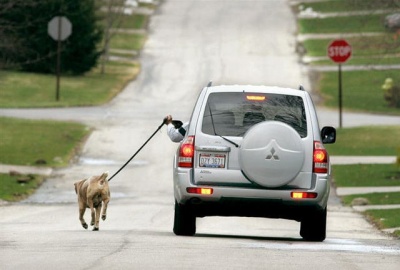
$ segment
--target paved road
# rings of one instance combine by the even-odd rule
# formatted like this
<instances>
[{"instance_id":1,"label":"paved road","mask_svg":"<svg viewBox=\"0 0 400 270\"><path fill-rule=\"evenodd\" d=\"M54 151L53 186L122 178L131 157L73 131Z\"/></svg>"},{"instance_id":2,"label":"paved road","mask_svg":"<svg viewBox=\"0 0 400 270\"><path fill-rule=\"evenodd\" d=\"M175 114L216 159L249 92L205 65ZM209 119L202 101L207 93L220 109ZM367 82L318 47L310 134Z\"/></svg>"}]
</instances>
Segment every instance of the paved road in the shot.
<instances>
[{"instance_id":1,"label":"paved road","mask_svg":"<svg viewBox=\"0 0 400 270\"><path fill-rule=\"evenodd\" d=\"M266 269L297 269L306 267L332 269L397 269L400 262L400 244L375 229L351 209L340 206L335 196L331 196L328 217L328 239L322 243L309 243L301 241L298 222L281 220L213 217L198 220L198 234L194 237L177 237L172 234L173 208L172 179L172 157L177 145L170 142L163 129L127 168L110 183L112 195L107 221L100 223L100 232L85 231L80 227L73 183L81 178L106 171L114 172L153 133L167 112L181 119L188 119L199 90L211 79L217 84L223 83L266 84L289 86L305 85L309 89L308 79L295 54L295 22L287 2L279 0L257 1L182 1L166 0L153 17L150 26L150 36L142 55L143 72L136 81L128 85L125 91L108 104L97 108L60 109L17 111L1 110L1 115L12 114L19 117L42 118L44 113L49 118L79 120L96 128L86 144L77 162L70 167L57 170L38 192L23 203L0 207L0 244L1 248L0 263L4 269L205 269Z\"/></svg>"}]
</instances>

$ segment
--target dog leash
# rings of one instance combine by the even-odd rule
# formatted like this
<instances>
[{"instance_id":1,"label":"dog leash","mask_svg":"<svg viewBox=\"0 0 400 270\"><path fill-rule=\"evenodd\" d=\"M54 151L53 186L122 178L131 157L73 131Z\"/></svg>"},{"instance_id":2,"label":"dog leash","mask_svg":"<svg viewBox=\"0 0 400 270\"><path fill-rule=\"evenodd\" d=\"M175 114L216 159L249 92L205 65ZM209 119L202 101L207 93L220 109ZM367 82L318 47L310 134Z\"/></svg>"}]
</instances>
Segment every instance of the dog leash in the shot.
<instances>
[{"instance_id":1,"label":"dog leash","mask_svg":"<svg viewBox=\"0 0 400 270\"><path fill-rule=\"evenodd\" d=\"M137 151L121 168L108 179L108 182L110 182L122 169L126 167L129 163L142 149L154 136L162 127L166 122L166 119L164 119L162 123L157 129L147 140Z\"/></svg>"}]
</instances>

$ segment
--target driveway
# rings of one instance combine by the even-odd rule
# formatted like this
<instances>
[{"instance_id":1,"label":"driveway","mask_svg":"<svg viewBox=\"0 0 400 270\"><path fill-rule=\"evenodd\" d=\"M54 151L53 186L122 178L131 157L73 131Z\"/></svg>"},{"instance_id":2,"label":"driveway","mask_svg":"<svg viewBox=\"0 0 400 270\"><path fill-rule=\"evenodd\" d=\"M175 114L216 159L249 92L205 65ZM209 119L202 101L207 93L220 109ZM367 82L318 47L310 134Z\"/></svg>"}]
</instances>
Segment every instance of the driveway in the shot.
<instances>
[{"instance_id":1,"label":"driveway","mask_svg":"<svg viewBox=\"0 0 400 270\"><path fill-rule=\"evenodd\" d=\"M172 161L177 145L170 142L163 128L128 167L110 182L112 197L108 210L108 219L100 224L100 233L88 232L80 227L73 183L82 178L105 171L114 172L133 154L161 123L166 113L187 121L200 89L212 80L214 84L262 84L295 87L301 84L310 89L306 70L300 65L295 50L295 20L286 1L277 0L259 1L178 1L166 0L151 19L149 38L141 55L142 71L137 80L129 84L124 91L108 104L93 108L14 110L0 109L0 115L28 118L45 118L80 121L95 128L76 161L67 168L58 169L35 194L22 203L0 208L0 233L2 253L0 263L10 269L31 268L91 269L96 268L146 269L151 268L171 269L175 268L188 269L242 269L246 267L265 269L267 265L274 269L282 269L325 265L325 269L362 269L375 268L396 269L399 263L400 247L397 243L375 229L358 214L340 205L335 196L331 197L328 216L328 239L323 243L301 243L298 223L284 220L225 218L218 217L199 219L197 237L177 237L172 234L173 211L172 176ZM323 109L321 122L333 125L334 113ZM319 260L309 260L310 255Z\"/></svg>"}]
</instances>

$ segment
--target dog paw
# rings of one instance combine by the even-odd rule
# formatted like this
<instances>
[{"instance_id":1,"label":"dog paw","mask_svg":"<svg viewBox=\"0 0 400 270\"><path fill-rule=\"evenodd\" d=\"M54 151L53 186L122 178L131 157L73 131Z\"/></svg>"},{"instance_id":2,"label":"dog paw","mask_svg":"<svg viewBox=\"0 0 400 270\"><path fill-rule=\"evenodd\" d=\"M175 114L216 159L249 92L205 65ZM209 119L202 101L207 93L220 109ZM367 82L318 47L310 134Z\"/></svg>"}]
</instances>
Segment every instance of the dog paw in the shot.
<instances>
[{"instance_id":1,"label":"dog paw","mask_svg":"<svg viewBox=\"0 0 400 270\"><path fill-rule=\"evenodd\" d=\"M106 215L102 215L102 219L103 221L106 220Z\"/></svg>"},{"instance_id":2,"label":"dog paw","mask_svg":"<svg viewBox=\"0 0 400 270\"><path fill-rule=\"evenodd\" d=\"M99 231L99 228L94 227L92 230L93 231Z\"/></svg>"},{"instance_id":3,"label":"dog paw","mask_svg":"<svg viewBox=\"0 0 400 270\"><path fill-rule=\"evenodd\" d=\"M83 226L82 227L85 229L89 228L87 227L89 226L85 223L81 225Z\"/></svg>"}]
</instances>

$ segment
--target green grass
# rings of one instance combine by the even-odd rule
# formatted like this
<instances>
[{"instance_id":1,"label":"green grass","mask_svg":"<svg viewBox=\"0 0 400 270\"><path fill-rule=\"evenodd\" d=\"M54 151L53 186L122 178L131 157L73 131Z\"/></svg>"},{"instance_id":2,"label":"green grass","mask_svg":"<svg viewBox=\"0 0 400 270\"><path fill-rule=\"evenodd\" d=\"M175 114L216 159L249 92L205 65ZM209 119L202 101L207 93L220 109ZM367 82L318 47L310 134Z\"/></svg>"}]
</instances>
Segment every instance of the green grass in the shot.
<instances>
[{"instance_id":1,"label":"green grass","mask_svg":"<svg viewBox=\"0 0 400 270\"><path fill-rule=\"evenodd\" d=\"M149 17L148 15L138 14L126 15L128 14L121 14L119 18L115 18L115 20L112 28L125 29L142 29L146 28L149 21ZM107 17L105 12L101 12L100 15L104 19L102 23L103 27L106 27L106 19Z\"/></svg>"},{"instance_id":2,"label":"green grass","mask_svg":"<svg viewBox=\"0 0 400 270\"><path fill-rule=\"evenodd\" d=\"M381 34L383 35L374 36L366 37L368 36L361 37L357 37L345 38L352 47L352 58L356 58L362 56L380 55L384 56L386 54L396 54L400 53L400 38L396 39L393 38L393 34ZM303 42L304 46L309 56L327 56L327 49L332 39L310 39ZM400 60L396 63L399 64Z\"/></svg>"},{"instance_id":3,"label":"green grass","mask_svg":"<svg viewBox=\"0 0 400 270\"><path fill-rule=\"evenodd\" d=\"M376 186L400 186L400 169L394 164L354 164L350 165L333 165L333 176L336 186L341 187L353 187Z\"/></svg>"},{"instance_id":4,"label":"green grass","mask_svg":"<svg viewBox=\"0 0 400 270\"><path fill-rule=\"evenodd\" d=\"M349 65L398 65L400 64L400 54L399 56L387 55L374 55L374 57L359 57L355 58L353 57L348 60L344 65L344 66ZM328 58L325 58L327 59L313 61L309 63L311 66L320 65L337 66L337 63L334 62Z\"/></svg>"},{"instance_id":5,"label":"green grass","mask_svg":"<svg viewBox=\"0 0 400 270\"><path fill-rule=\"evenodd\" d=\"M147 37L141 34L133 34L117 33L119 34L115 34L111 40L110 45L113 49L136 50L138 50L142 49L147 38Z\"/></svg>"},{"instance_id":6,"label":"green grass","mask_svg":"<svg viewBox=\"0 0 400 270\"><path fill-rule=\"evenodd\" d=\"M124 15L122 18L121 24L120 24L119 28L124 29L142 29L146 28L149 21L149 17L148 15L138 14L133 14L131 15Z\"/></svg>"},{"instance_id":7,"label":"green grass","mask_svg":"<svg viewBox=\"0 0 400 270\"><path fill-rule=\"evenodd\" d=\"M56 102L56 80L55 76L31 73L27 73L14 71L0 71L0 107L7 108L50 107L63 107L74 106L99 105L108 101L121 91L128 82L136 77L139 72L139 65L136 63L129 63L117 64L109 63L105 74L101 74L98 69L83 76L76 77L72 76L62 76L60 80L60 100Z\"/></svg>"},{"instance_id":8,"label":"green grass","mask_svg":"<svg viewBox=\"0 0 400 270\"><path fill-rule=\"evenodd\" d=\"M345 205L351 205L352 201L356 198L364 198L368 200L370 205L385 205L396 204L400 204L400 192L390 192L386 193L381 193L361 194L357 194L345 196L342 197L342 200Z\"/></svg>"},{"instance_id":9,"label":"green grass","mask_svg":"<svg viewBox=\"0 0 400 270\"><path fill-rule=\"evenodd\" d=\"M371 126L337 129L337 139L335 144L325 145L330 155L359 156L397 156L400 149L400 125L398 126L383 126L375 127Z\"/></svg>"},{"instance_id":10,"label":"green grass","mask_svg":"<svg viewBox=\"0 0 400 270\"><path fill-rule=\"evenodd\" d=\"M396 5L395 1L391 0L337 0L333 1L325 1L306 3L302 3L303 8L311 8L315 11L324 13L335 12L343 12L352 11L367 10L388 9L399 8L398 4Z\"/></svg>"},{"instance_id":11,"label":"green grass","mask_svg":"<svg viewBox=\"0 0 400 270\"><path fill-rule=\"evenodd\" d=\"M40 176L34 175L32 180L26 183L22 184L17 182L18 177L11 176L7 174L0 174L0 183L1 187L0 192L0 199L7 201L11 201L12 202L21 200L27 197L31 194L40 186L44 179Z\"/></svg>"},{"instance_id":12,"label":"green grass","mask_svg":"<svg viewBox=\"0 0 400 270\"><path fill-rule=\"evenodd\" d=\"M46 166L64 166L68 164L71 159L78 150L85 137L89 134L90 130L83 125L78 123L37 120L27 120L8 118L0 118L0 130L1 134L0 147L0 163L20 165L35 165L36 161L41 160L46 161Z\"/></svg>"},{"instance_id":13,"label":"green grass","mask_svg":"<svg viewBox=\"0 0 400 270\"><path fill-rule=\"evenodd\" d=\"M383 84L385 79L389 77L393 79L395 85L400 85L400 74L399 70L385 70L381 71L375 70L369 71L350 71L342 72L342 78L343 108L348 109L374 113L382 113L387 114L400 115L400 109L398 108L389 107L384 99L384 93L381 87ZM324 105L329 107L338 108L338 71L320 73L320 77L315 86L315 87L322 95L324 99Z\"/></svg>"},{"instance_id":14,"label":"green grass","mask_svg":"<svg viewBox=\"0 0 400 270\"><path fill-rule=\"evenodd\" d=\"M365 213L368 218L381 229L390 228L395 228L400 226L400 209L386 209L384 210L367 210Z\"/></svg>"},{"instance_id":15,"label":"green grass","mask_svg":"<svg viewBox=\"0 0 400 270\"><path fill-rule=\"evenodd\" d=\"M300 33L328 34L329 33L347 33L370 32L382 32L386 30L383 23L383 18L388 14L372 14L370 15L347 16L333 17L324 18L300 19L298 20Z\"/></svg>"}]
</instances>

